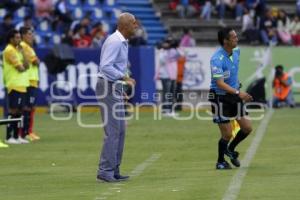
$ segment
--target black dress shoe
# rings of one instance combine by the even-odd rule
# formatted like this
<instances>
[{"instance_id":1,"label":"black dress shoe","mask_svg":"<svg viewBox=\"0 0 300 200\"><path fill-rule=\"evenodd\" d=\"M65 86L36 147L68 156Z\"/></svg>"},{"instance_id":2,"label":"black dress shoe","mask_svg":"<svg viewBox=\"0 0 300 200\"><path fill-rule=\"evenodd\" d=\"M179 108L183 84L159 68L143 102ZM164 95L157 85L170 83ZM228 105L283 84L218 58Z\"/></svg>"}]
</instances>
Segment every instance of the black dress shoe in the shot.
<instances>
[{"instance_id":1,"label":"black dress shoe","mask_svg":"<svg viewBox=\"0 0 300 200\"><path fill-rule=\"evenodd\" d=\"M128 180L130 176L114 175L114 178L120 181L124 181Z\"/></svg>"},{"instance_id":2,"label":"black dress shoe","mask_svg":"<svg viewBox=\"0 0 300 200\"><path fill-rule=\"evenodd\" d=\"M113 177L109 177L103 176L98 175L96 179L97 181L102 182L112 183L115 182L120 182L120 180Z\"/></svg>"}]
</instances>

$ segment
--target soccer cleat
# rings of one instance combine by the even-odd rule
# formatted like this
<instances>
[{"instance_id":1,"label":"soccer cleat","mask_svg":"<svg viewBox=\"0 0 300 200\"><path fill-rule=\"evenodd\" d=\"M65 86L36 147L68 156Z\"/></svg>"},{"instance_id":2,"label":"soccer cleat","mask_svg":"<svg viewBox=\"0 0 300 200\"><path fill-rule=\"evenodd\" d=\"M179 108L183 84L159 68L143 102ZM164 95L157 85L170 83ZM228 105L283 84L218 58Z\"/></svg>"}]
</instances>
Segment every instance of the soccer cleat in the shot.
<instances>
[{"instance_id":1,"label":"soccer cleat","mask_svg":"<svg viewBox=\"0 0 300 200\"><path fill-rule=\"evenodd\" d=\"M10 138L4 142L8 143L6 144L21 144L19 140L12 137Z\"/></svg>"},{"instance_id":2,"label":"soccer cleat","mask_svg":"<svg viewBox=\"0 0 300 200\"><path fill-rule=\"evenodd\" d=\"M216 163L216 169L219 170L223 170L232 169L231 165L226 161L222 161L224 162L220 162Z\"/></svg>"},{"instance_id":3,"label":"soccer cleat","mask_svg":"<svg viewBox=\"0 0 300 200\"><path fill-rule=\"evenodd\" d=\"M0 148L8 148L10 146L6 144L1 141L0 142Z\"/></svg>"},{"instance_id":4,"label":"soccer cleat","mask_svg":"<svg viewBox=\"0 0 300 200\"><path fill-rule=\"evenodd\" d=\"M25 137L31 141L38 140L40 140L40 137L39 136L32 132L33 133L30 133Z\"/></svg>"},{"instance_id":5,"label":"soccer cleat","mask_svg":"<svg viewBox=\"0 0 300 200\"><path fill-rule=\"evenodd\" d=\"M239 154L237 151L231 151L227 149L225 152L225 156L226 155L229 157L232 164L237 167L240 167L240 161L238 160Z\"/></svg>"},{"instance_id":6,"label":"soccer cleat","mask_svg":"<svg viewBox=\"0 0 300 200\"><path fill-rule=\"evenodd\" d=\"M30 142L24 138L20 137L19 136L18 140L20 143L21 144L28 144Z\"/></svg>"}]
</instances>

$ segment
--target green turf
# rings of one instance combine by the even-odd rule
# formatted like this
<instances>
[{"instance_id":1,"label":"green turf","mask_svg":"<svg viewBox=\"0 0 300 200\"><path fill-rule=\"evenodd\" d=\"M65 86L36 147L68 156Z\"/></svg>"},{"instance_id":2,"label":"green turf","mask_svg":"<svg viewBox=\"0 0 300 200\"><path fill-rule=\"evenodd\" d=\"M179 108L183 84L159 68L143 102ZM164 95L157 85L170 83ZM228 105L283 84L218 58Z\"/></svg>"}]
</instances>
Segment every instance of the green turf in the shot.
<instances>
[{"instance_id":1,"label":"green turf","mask_svg":"<svg viewBox=\"0 0 300 200\"><path fill-rule=\"evenodd\" d=\"M271 85L272 78L270 75L272 75L272 70L276 65L280 64L284 66L286 73L290 70L295 67L300 67L299 60L300 55L300 51L296 48L288 47L273 47L271 53L272 51L272 59L271 64L267 66L263 72L264 76L268 79L270 77L268 81L267 85ZM255 71L257 68L258 62L253 60L258 57L261 57L262 53L266 50L266 47L247 47L241 46L240 64L239 73L239 79L243 85L243 90L246 90L247 86L254 80L247 80ZM293 77L295 82L300 83L300 73L298 73ZM267 96L271 96L271 89L267 87L266 92ZM300 94L295 95L295 101L300 102ZM293 91L300 93L300 88L292 87Z\"/></svg>"},{"instance_id":2,"label":"green turf","mask_svg":"<svg viewBox=\"0 0 300 200\"><path fill-rule=\"evenodd\" d=\"M215 171L215 165L217 151L216 147L219 136L217 127L209 121L202 121L195 119L184 121L176 121L171 119L153 120L152 113L141 113L141 120L132 120L129 125L122 167L122 172L126 175L154 154L160 154L160 158L145 169L140 175L121 185L97 183L95 179L103 132L101 128L82 128L78 126L76 115L69 121L54 121L46 114L37 115L36 130L42 137L41 141L25 145L16 145L6 149L0 149L0 199L11 200L99 200L103 199L134 200L221 200L233 176L237 171L236 169L229 171ZM251 200L255 199L264 200L290 200L298 199L300 195L299 187L300 183L300 162L298 158L300 150L299 119L300 109L282 109L275 112L268 126L266 134L261 143L244 179L238 199L243 200ZM256 68L256 64L251 60L257 48L247 48L241 47L241 58L240 79L243 84ZM299 56L298 51L288 48L276 48L273 52L273 63L282 63L288 66L297 66ZM99 114L83 114L82 121L90 124L99 122ZM242 158L252 140L253 134L238 148ZM254 122L254 131L257 126L260 122ZM263 73L267 75L271 72L267 70ZM1 132L4 138L4 127Z\"/></svg>"},{"instance_id":3,"label":"green turf","mask_svg":"<svg viewBox=\"0 0 300 200\"><path fill-rule=\"evenodd\" d=\"M0 199L19 200L51 200L62 200L66 199L79 200L100 200L103 196L108 199L137 200L163 199L170 200L193 200L197 199L210 200L221 199L232 177L237 170L225 171L218 171L214 170L216 158L216 146L219 135L217 127L209 121L200 121L196 119L185 121L176 121L171 119L153 120L151 113L141 113L141 120L130 120L126 142L122 168L124 174L129 173L152 155L156 153L162 155L159 159L150 165L138 176L127 182L118 189L112 189L115 185L111 184L97 183L95 178L98 161L99 151L102 144L102 135L103 131L99 128L80 128L77 124L75 116L70 121L54 121L46 114L38 115L36 129L42 137L41 141L25 145L16 145L6 149L0 149ZM240 199L296 199L295 197L300 195L298 188L300 181L300 163L297 159L297 153L300 149L299 145L300 137L297 131L299 127L297 123L300 111L286 109L275 112L265 137L249 170L241 190ZM83 114L85 123L95 123L99 120L97 114ZM253 135L238 148L243 156L253 137ZM254 122L255 128L259 122Z\"/></svg>"}]
</instances>

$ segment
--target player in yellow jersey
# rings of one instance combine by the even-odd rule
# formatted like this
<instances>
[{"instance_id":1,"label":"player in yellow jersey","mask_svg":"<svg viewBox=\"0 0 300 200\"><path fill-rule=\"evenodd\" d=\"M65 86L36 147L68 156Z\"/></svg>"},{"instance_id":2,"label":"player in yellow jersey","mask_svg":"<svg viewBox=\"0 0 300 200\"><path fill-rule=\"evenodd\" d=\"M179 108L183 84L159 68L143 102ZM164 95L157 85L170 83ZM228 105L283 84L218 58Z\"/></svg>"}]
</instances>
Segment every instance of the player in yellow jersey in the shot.
<instances>
[{"instance_id":1,"label":"player in yellow jersey","mask_svg":"<svg viewBox=\"0 0 300 200\"><path fill-rule=\"evenodd\" d=\"M37 87L38 89L39 74L38 67L40 62L33 48L34 35L31 29L27 27L21 27L20 32L22 40L20 44L22 47L24 55L29 65L28 73L29 81L29 87L27 87L27 91L25 99L24 116L24 120L23 135L25 136L32 141L40 139L41 138L32 131L34 115L34 108L36 99Z\"/></svg>"},{"instance_id":2,"label":"player in yellow jersey","mask_svg":"<svg viewBox=\"0 0 300 200\"><path fill-rule=\"evenodd\" d=\"M23 53L22 47L20 46L21 38L20 33L15 30L10 30L7 35L7 45L3 52L3 75L5 87L7 88L8 98L8 118L20 118L22 115L22 111L24 107L24 98L26 93L26 89L29 85L29 81L27 73L28 65L24 58ZM19 138L18 129L22 127L20 123L15 122L7 125L7 131L6 142L10 144L16 144L27 143L29 142L20 136Z\"/></svg>"}]
</instances>

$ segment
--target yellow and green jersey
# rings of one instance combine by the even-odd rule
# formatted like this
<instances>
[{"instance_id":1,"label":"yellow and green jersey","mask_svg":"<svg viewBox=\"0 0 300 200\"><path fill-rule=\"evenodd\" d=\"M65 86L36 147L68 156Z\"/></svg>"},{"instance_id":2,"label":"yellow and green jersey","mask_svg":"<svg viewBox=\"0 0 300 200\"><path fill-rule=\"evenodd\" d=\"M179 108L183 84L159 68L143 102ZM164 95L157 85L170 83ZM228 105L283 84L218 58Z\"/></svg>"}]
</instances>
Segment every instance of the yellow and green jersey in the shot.
<instances>
[{"instance_id":1,"label":"yellow and green jersey","mask_svg":"<svg viewBox=\"0 0 300 200\"><path fill-rule=\"evenodd\" d=\"M38 66L33 64L38 58L34 50L30 45L23 41L22 40L21 45L23 49L24 54L26 58L29 63L28 76L29 76L30 86L38 88L39 75Z\"/></svg>"},{"instance_id":2,"label":"yellow and green jersey","mask_svg":"<svg viewBox=\"0 0 300 200\"><path fill-rule=\"evenodd\" d=\"M23 65L24 59L23 55L19 49L10 44L8 44L4 50L3 53L3 75L5 87L7 87L9 93L13 90L24 93L26 92L26 89L29 85L29 79L28 75L27 70L23 72L18 71L17 66L19 66Z\"/></svg>"}]
</instances>

